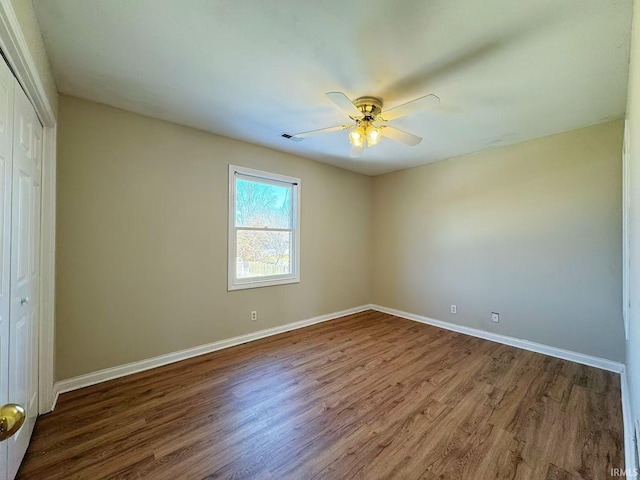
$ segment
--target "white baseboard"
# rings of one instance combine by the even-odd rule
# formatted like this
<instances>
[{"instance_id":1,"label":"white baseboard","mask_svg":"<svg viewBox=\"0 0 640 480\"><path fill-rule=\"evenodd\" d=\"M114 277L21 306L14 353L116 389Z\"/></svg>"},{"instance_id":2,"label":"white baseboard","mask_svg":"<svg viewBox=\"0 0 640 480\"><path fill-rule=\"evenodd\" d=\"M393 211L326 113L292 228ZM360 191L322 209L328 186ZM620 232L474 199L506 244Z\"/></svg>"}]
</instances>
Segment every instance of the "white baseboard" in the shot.
<instances>
[{"instance_id":1,"label":"white baseboard","mask_svg":"<svg viewBox=\"0 0 640 480\"><path fill-rule=\"evenodd\" d=\"M60 394L147 370L241 344L334 319L361 312L371 309L371 305L363 305L357 307L275 327L183 350L151 358L82 375L57 382L54 387L54 401L52 407L52 411Z\"/></svg>"},{"instance_id":2,"label":"white baseboard","mask_svg":"<svg viewBox=\"0 0 640 480\"><path fill-rule=\"evenodd\" d=\"M56 390L56 385L55 383L52 390L53 392L53 399L49 412L46 413L48 413L53 411L54 410L58 400L60 394L61 393Z\"/></svg>"},{"instance_id":3,"label":"white baseboard","mask_svg":"<svg viewBox=\"0 0 640 480\"><path fill-rule=\"evenodd\" d=\"M377 305L371 305L372 309L385 313L426 324L496 342L539 353L606 370L617 373L624 372L624 364L619 362L562 349L517 338L489 332L482 330L433 319L419 315Z\"/></svg>"},{"instance_id":4,"label":"white baseboard","mask_svg":"<svg viewBox=\"0 0 640 480\"><path fill-rule=\"evenodd\" d=\"M635 432L630 400L630 396L626 371L625 368L621 373L621 395L623 422L623 436L625 456L625 468L627 473L626 478L637 478L637 475L631 475L637 471L638 467L635 460L636 459L634 438Z\"/></svg>"},{"instance_id":5,"label":"white baseboard","mask_svg":"<svg viewBox=\"0 0 640 480\"><path fill-rule=\"evenodd\" d=\"M201 355L266 337L316 324L371 309L422 323L535 352L618 373L624 372L624 367L622 363L558 348L525 340L489 332L469 327L454 324L398 310L377 305L364 305L357 307L247 334L135 362L102 370L56 382L54 392L53 410L60 394L165 365ZM626 390L626 376L624 381Z\"/></svg>"},{"instance_id":6,"label":"white baseboard","mask_svg":"<svg viewBox=\"0 0 640 480\"><path fill-rule=\"evenodd\" d=\"M627 472L635 472L638 467L635 463L635 453L634 432L627 378L624 364L605 359L499 334L437 320L415 314L377 305L363 305L357 307L243 335L184 350L83 375L57 382L54 387L53 411L60 394L183 360L281 333L365 311L370 309L407 319L468 335L594 367L621 374L621 394L624 434L625 461Z\"/></svg>"}]
</instances>

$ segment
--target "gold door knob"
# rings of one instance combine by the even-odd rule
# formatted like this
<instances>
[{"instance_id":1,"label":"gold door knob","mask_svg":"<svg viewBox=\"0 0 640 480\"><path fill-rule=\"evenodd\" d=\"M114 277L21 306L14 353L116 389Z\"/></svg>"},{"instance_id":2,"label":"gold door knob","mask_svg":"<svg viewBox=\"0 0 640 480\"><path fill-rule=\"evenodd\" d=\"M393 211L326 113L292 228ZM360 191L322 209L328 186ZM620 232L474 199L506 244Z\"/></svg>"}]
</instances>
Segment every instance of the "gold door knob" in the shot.
<instances>
[{"instance_id":1,"label":"gold door knob","mask_svg":"<svg viewBox=\"0 0 640 480\"><path fill-rule=\"evenodd\" d=\"M6 404L0 408L0 441L3 441L15 434L20 428L24 422L25 418L25 412L24 408L16 404Z\"/></svg>"}]
</instances>

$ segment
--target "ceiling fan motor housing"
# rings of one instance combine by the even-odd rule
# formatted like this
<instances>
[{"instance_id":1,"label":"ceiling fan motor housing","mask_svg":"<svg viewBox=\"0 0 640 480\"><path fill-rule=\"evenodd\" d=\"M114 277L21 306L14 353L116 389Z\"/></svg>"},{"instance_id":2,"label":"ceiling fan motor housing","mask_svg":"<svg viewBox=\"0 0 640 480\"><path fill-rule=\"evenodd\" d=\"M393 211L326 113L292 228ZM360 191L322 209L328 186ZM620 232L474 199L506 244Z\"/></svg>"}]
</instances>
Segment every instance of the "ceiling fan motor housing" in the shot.
<instances>
[{"instance_id":1,"label":"ceiling fan motor housing","mask_svg":"<svg viewBox=\"0 0 640 480\"><path fill-rule=\"evenodd\" d=\"M383 103L381 99L374 97L368 97L364 96L366 97L361 97L352 102L361 111L364 116L363 120L373 121L382 111Z\"/></svg>"}]
</instances>

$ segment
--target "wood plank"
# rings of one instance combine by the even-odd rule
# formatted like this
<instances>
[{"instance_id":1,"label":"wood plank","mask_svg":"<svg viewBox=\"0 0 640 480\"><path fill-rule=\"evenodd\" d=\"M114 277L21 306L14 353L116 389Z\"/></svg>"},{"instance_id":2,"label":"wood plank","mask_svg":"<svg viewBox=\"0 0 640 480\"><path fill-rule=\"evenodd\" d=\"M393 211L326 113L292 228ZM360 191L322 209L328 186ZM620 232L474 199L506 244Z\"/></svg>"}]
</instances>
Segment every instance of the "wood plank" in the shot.
<instances>
[{"instance_id":1,"label":"wood plank","mask_svg":"<svg viewBox=\"0 0 640 480\"><path fill-rule=\"evenodd\" d=\"M368 311L231 348L61 395L55 412L39 419L18 479L146 479L161 480L221 478L254 479L445 479L606 478L610 468L624 468L619 377L615 374L394 317L383 313Z\"/></svg>"}]
</instances>

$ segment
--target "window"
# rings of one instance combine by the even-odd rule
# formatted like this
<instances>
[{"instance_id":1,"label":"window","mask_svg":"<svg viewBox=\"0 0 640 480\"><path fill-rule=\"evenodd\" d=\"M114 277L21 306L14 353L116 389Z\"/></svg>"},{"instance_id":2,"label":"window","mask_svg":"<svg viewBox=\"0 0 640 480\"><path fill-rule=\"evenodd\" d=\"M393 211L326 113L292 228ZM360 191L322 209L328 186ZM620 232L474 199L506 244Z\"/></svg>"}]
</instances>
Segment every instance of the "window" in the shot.
<instances>
[{"instance_id":1,"label":"window","mask_svg":"<svg viewBox=\"0 0 640 480\"><path fill-rule=\"evenodd\" d=\"M234 290L286 284L299 282L299 201L300 183L299 179L236 166L229 165L229 243L228 290Z\"/></svg>"}]
</instances>

